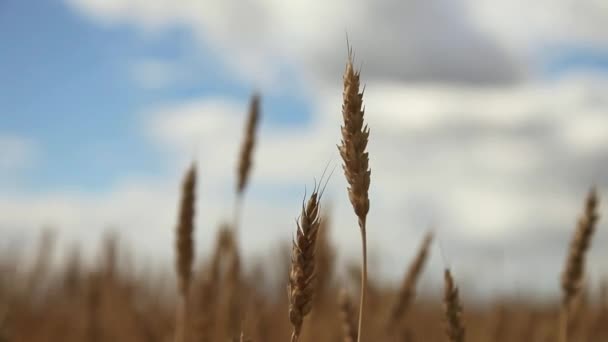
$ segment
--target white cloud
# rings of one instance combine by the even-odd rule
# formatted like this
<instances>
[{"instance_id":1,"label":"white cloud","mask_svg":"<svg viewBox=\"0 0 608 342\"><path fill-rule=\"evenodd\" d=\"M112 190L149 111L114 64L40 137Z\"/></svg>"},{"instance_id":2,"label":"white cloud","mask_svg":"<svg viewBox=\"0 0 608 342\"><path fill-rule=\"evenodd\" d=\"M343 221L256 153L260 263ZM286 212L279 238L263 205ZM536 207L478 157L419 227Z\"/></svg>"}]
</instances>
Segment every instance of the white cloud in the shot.
<instances>
[{"instance_id":1,"label":"white cloud","mask_svg":"<svg viewBox=\"0 0 608 342\"><path fill-rule=\"evenodd\" d=\"M573 149L582 153L601 153L605 152L608 145L608 117L605 112L606 108L598 108L596 112L584 113L572 117L566 129L563 131L564 139Z\"/></svg>"},{"instance_id":2,"label":"white cloud","mask_svg":"<svg viewBox=\"0 0 608 342\"><path fill-rule=\"evenodd\" d=\"M182 81L184 77L178 67L172 63L165 61L153 59L143 59L134 63L131 69L132 77L136 84L143 88L154 89L164 88L173 85L175 82Z\"/></svg>"},{"instance_id":3,"label":"white cloud","mask_svg":"<svg viewBox=\"0 0 608 342\"><path fill-rule=\"evenodd\" d=\"M464 3L441 0L427 2L409 1L404 2L384 1L335 1L331 3L316 1L292 1L288 3L273 0L261 1L205 1L186 0L179 3L161 0L146 2L135 0L68 0L70 4L90 16L108 23L119 21L131 23L146 30L159 29L169 26L187 26L235 71L248 80L259 83L279 85L293 81L286 72L295 69L301 78L325 82L333 79L333 74L342 68L341 63L336 63L335 55L345 51L345 32L349 33L354 44L365 61L369 77L423 80L445 80L473 82L508 82L519 78L523 73L515 54L503 50L498 41L494 41L476 28L474 18L469 18Z\"/></svg>"},{"instance_id":4,"label":"white cloud","mask_svg":"<svg viewBox=\"0 0 608 342\"><path fill-rule=\"evenodd\" d=\"M365 66L368 79L389 79L397 81L414 81L482 83L509 83L527 78L532 73L542 48L567 44L582 46L606 46L604 33L608 28L608 12L604 4L597 0L543 0L530 4L524 0L510 1L495 0L365 1L295 1L285 2L273 0L245 1L211 1L185 0L178 2L163 0L150 1L130 0L67 0L71 5L92 17L107 23L127 22L147 30L156 30L171 26L190 27L195 34L233 70L251 83L279 86L293 82L291 71L295 71L306 86L317 87L316 83L331 84L342 67L340 56L345 52L344 33L349 32L352 42Z\"/></svg>"},{"instance_id":5,"label":"white cloud","mask_svg":"<svg viewBox=\"0 0 608 342\"><path fill-rule=\"evenodd\" d=\"M559 43L573 41L580 41L586 44L598 44L605 45L605 33L607 29L608 8L605 1L591 0L578 1L570 0L543 0L532 3L521 0L512 1L486 0L479 1L467 0L469 10L481 27L512 45L527 48L539 43Z\"/></svg>"},{"instance_id":6,"label":"white cloud","mask_svg":"<svg viewBox=\"0 0 608 342\"><path fill-rule=\"evenodd\" d=\"M603 139L584 139L595 126L591 124L572 125L582 117L593 117L597 110L592 94L608 90L608 84L576 78L563 80L550 87L542 83L500 88L414 88L391 84L369 83L366 94L367 116L372 132L370 154L373 177L371 222L386 229L401 229L397 222L406 220L401 226L418 229L437 220L462 235L460 239L497 241L522 235L534 226L552 226L560 222L570 222L578 209L580 191L596 180L603 184L607 179L590 179L583 176L571 183L580 169L569 171L565 168L584 151L597 152L584 155L593 160L601 157L597 153L608 147L608 142ZM333 158L332 164L340 164L335 145L339 141L340 109L339 90L333 89L315 106L312 122L309 126L285 127L264 123L256 151L253 188L256 198L274 203L265 191L267 186L309 185L313 177L318 176L329 158ZM157 139L191 157L193 141L199 141L199 158L211 183L218 182L224 185L223 191L231 191L234 166L246 108L244 103L230 105L225 100L209 99L160 111L153 120ZM344 203L344 181L339 166L330 184L330 196ZM344 218L337 218L338 225L351 226L348 204L342 203L335 207ZM556 231L567 232L572 227L560 224ZM408 211L421 205L426 208L416 213ZM410 106L410 99L419 105Z\"/></svg>"}]
</instances>

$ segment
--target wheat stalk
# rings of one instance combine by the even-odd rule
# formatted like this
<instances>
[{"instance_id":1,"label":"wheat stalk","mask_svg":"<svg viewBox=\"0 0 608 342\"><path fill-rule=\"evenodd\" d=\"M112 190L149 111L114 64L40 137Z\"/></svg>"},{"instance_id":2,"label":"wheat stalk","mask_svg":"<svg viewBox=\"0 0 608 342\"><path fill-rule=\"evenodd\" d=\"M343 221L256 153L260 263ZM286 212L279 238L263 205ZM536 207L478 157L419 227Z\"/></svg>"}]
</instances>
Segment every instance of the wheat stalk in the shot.
<instances>
[{"instance_id":1,"label":"wheat stalk","mask_svg":"<svg viewBox=\"0 0 608 342\"><path fill-rule=\"evenodd\" d=\"M360 92L360 73L354 69L352 49L349 47L346 69L343 78L343 103L342 107L343 123L341 127L342 141L338 148L343 161L343 168L346 179L349 185L348 190L349 199L357 216L362 244L362 262L361 285L360 304L358 328L358 341L361 341L367 278L367 252L366 229L366 220L369 209L369 198L368 193L370 182L369 158L366 149L369 136L369 127L364 124L363 91Z\"/></svg>"},{"instance_id":2,"label":"wheat stalk","mask_svg":"<svg viewBox=\"0 0 608 342\"><path fill-rule=\"evenodd\" d=\"M213 267L212 263L207 270L203 270L201 278L199 281L198 306L196 321L193 327L193 338L198 342L209 342L214 340L214 333L216 306L218 290L219 278L218 270Z\"/></svg>"},{"instance_id":3,"label":"wheat stalk","mask_svg":"<svg viewBox=\"0 0 608 342\"><path fill-rule=\"evenodd\" d=\"M241 275L241 262L240 255L236 246L236 241L233 241L229 256L229 263L227 266L227 282L226 287L228 298L227 302L228 316L228 334L237 334L241 329L241 309L240 305L243 299Z\"/></svg>"},{"instance_id":4,"label":"wheat stalk","mask_svg":"<svg viewBox=\"0 0 608 342\"><path fill-rule=\"evenodd\" d=\"M87 279L86 298L86 316L87 320L86 329L86 333L87 341L94 342L103 341L104 339L103 332L101 328L101 304L102 294L101 275L96 272L91 272Z\"/></svg>"},{"instance_id":5,"label":"wheat stalk","mask_svg":"<svg viewBox=\"0 0 608 342\"><path fill-rule=\"evenodd\" d=\"M560 328L559 333L561 342L566 342L568 339L569 311L572 300L576 297L580 290L584 274L585 258L586 253L590 246L591 241L599 216L597 212L597 208L599 200L596 189L592 187L585 200L584 211L579 220L569 247L569 251L562 276L561 281L562 293L563 293L561 306L560 319Z\"/></svg>"},{"instance_id":6,"label":"wheat stalk","mask_svg":"<svg viewBox=\"0 0 608 342\"><path fill-rule=\"evenodd\" d=\"M182 185L181 199L180 201L178 222L176 230L176 266L178 281L179 301L177 310L175 342L186 342L186 331L188 316L187 300L191 281L194 250L193 235L194 226L195 206L196 165L193 163L186 173Z\"/></svg>"},{"instance_id":7,"label":"wheat stalk","mask_svg":"<svg viewBox=\"0 0 608 342\"><path fill-rule=\"evenodd\" d=\"M465 342L465 329L461 318L462 310L457 287L455 285L450 270L446 269L444 273L445 284L444 293L444 302L445 316L447 321L446 334L450 342Z\"/></svg>"},{"instance_id":8,"label":"wheat stalk","mask_svg":"<svg viewBox=\"0 0 608 342\"><path fill-rule=\"evenodd\" d=\"M356 315L355 310L353 306L352 300L347 291L343 289L340 291L339 298L340 316L342 324L342 328L344 340L344 342L355 342L358 336L356 322Z\"/></svg>"},{"instance_id":9,"label":"wheat stalk","mask_svg":"<svg viewBox=\"0 0 608 342\"><path fill-rule=\"evenodd\" d=\"M314 254L317 235L320 223L319 212L319 202L321 197L316 186L307 202L302 204L302 211L297 226L296 237L292 245L291 267L289 274L288 292L289 306L289 319L293 327L291 339L292 342L298 341L304 317L311 311L315 282L315 263Z\"/></svg>"}]
</instances>

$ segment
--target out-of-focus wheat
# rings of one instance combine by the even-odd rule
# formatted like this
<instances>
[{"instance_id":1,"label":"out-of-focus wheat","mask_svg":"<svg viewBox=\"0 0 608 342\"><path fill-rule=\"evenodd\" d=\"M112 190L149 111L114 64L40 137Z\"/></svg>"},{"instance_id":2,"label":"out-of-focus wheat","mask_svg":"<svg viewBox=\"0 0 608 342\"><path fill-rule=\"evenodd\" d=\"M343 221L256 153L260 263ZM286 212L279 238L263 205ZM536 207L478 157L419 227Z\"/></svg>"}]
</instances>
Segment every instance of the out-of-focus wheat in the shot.
<instances>
[{"instance_id":1,"label":"out-of-focus wheat","mask_svg":"<svg viewBox=\"0 0 608 342\"><path fill-rule=\"evenodd\" d=\"M405 313L410 305L412 300L415 295L415 291L416 283L421 273L428 255L433 236L432 232L427 233L422 242L415 259L412 261L403 281L400 292L393 306L389 320L389 326L394 327Z\"/></svg>"},{"instance_id":2,"label":"out-of-focus wheat","mask_svg":"<svg viewBox=\"0 0 608 342\"><path fill-rule=\"evenodd\" d=\"M344 342L356 342L358 334L357 332L356 317L356 313L350 296L346 290L341 290L338 301L339 299L340 312Z\"/></svg>"},{"instance_id":3,"label":"out-of-focus wheat","mask_svg":"<svg viewBox=\"0 0 608 342\"><path fill-rule=\"evenodd\" d=\"M191 284L193 259L194 255L194 243L193 239L195 208L196 172L196 165L193 163L186 173L183 181L178 220L176 231L176 267L178 282L179 299L177 312L176 323L175 342L187 342L188 312L188 304L190 284Z\"/></svg>"},{"instance_id":4,"label":"out-of-focus wheat","mask_svg":"<svg viewBox=\"0 0 608 342\"><path fill-rule=\"evenodd\" d=\"M458 288L455 286L453 278L449 269L444 270L445 285L443 302L444 301L446 323L446 334L451 342L465 342L465 330L461 315L462 315L462 308L458 292Z\"/></svg>"},{"instance_id":5,"label":"out-of-focus wheat","mask_svg":"<svg viewBox=\"0 0 608 342\"><path fill-rule=\"evenodd\" d=\"M573 300L579 293L584 275L585 263L585 255L590 247L591 239L595 230L595 226L599 218L597 211L598 201L599 201L596 189L592 188L589 192L585 200L584 211L578 222L574 235L571 241L567 258L562 276L561 283L563 292L560 319L560 341L564 342L568 341L568 329L571 319L569 314Z\"/></svg>"},{"instance_id":6,"label":"out-of-focus wheat","mask_svg":"<svg viewBox=\"0 0 608 342\"><path fill-rule=\"evenodd\" d=\"M239 231L240 225L241 212L242 208L244 192L249 180L253 163L253 153L256 141L256 133L260 118L260 104L261 98L259 94L253 94L250 101L248 115L238 160L237 173L236 194L235 198L232 228Z\"/></svg>"}]
</instances>

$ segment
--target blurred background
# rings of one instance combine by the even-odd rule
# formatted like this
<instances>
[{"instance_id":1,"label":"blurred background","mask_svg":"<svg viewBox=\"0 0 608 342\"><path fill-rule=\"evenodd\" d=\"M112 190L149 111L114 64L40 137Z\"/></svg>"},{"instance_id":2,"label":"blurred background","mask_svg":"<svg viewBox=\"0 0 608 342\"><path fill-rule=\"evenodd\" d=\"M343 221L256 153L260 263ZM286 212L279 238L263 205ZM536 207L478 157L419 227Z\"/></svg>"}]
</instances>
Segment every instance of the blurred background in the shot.
<instances>
[{"instance_id":1,"label":"blurred background","mask_svg":"<svg viewBox=\"0 0 608 342\"><path fill-rule=\"evenodd\" d=\"M326 166L337 169L330 180L324 204L332 219L331 237L342 261L358 261L359 235L348 199L336 145L340 140L342 76L347 55L347 34L365 85L366 118L370 128L371 206L368 222L370 265L374 278L397 284L427 229L434 227L438 240L422 282L440 288L443 266L451 266L465 291L476 296L523 293L546 296L559 295L559 277L584 196L593 183L604 198L608 191L608 2L602 0L425 0L336 1L138 0L0 0L0 249L21 255L34 255L43 229L56 231L61 254L75 244L82 244L84 257L93 258L105 230L117 231L137 260L171 269L180 177L192 159L198 160L200 175L196 241L198 255L209 255L219 223L231 217L236 179L236 162L251 93L262 93L262 121L254 157L254 167L244 205L240 243L246 266L257 258L271 258L293 235L305 188L310 190ZM601 219L588 259L589 283L593 286L608 271L608 234ZM600 213L608 212L602 202Z\"/></svg>"}]
</instances>

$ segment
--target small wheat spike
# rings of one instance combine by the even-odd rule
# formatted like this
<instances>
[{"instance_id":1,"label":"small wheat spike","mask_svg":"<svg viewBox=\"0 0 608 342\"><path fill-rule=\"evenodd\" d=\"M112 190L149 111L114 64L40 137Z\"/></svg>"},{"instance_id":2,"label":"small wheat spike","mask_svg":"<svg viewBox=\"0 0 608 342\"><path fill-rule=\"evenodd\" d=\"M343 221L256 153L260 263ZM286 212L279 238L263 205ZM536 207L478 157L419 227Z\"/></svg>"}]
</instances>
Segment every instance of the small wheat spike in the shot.
<instances>
[{"instance_id":1,"label":"small wheat spike","mask_svg":"<svg viewBox=\"0 0 608 342\"><path fill-rule=\"evenodd\" d=\"M596 188L592 187L588 194L585 202L584 211L578 222L575 232L570 244L569 251L562 276L561 283L563 295L562 300L560 331L560 341L566 342L568 338L568 326L569 322L568 313L571 302L576 297L580 290L584 275L585 257L586 253L589 248L596 224L599 218L597 211L599 201Z\"/></svg>"},{"instance_id":2,"label":"small wheat spike","mask_svg":"<svg viewBox=\"0 0 608 342\"><path fill-rule=\"evenodd\" d=\"M592 236L595 230L595 225L599 218L597 211L598 201L598 197L595 188L592 188L587 196L583 215L579 219L578 224L570 245L564 272L562 276L563 303L567 303L580 291L580 284L583 279L585 262L585 254L589 248Z\"/></svg>"},{"instance_id":3,"label":"small wheat spike","mask_svg":"<svg viewBox=\"0 0 608 342\"><path fill-rule=\"evenodd\" d=\"M296 342L299 338L304 317L311 311L315 282L315 265L314 254L317 235L320 223L319 210L319 202L322 196L316 187L307 202L302 204L302 209L297 226L296 238L293 242L288 288L289 310L289 319L293 327L293 331L291 341Z\"/></svg>"},{"instance_id":4,"label":"small wheat spike","mask_svg":"<svg viewBox=\"0 0 608 342\"><path fill-rule=\"evenodd\" d=\"M417 255L410 265L402 284L397 300L392 308L389 324L392 328L396 325L406 312L411 302L415 295L416 285L418 279L421 273L427 258L428 254L433 238L433 232L428 232L425 236L419 248Z\"/></svg>"},{"instance_id":5,"label":"small wheat spike","mask_svg":"<svg viewBox=\"0 0 608 342\"><path fill-rule=\"evenodd\" d=\"M252 156L256 140L256 132L260 115L260 96L257 94L253 94L251 98L249 108L249 113L245 127L244 138L239 155L237 170L237 176L236 193L234 205L233 222L232 227L235 231L239 230L244 191L247 185L252 166Z\"/></svg>"},{"instance_id":6,"label":"small wheat spike","mask_svg":"<svg viewBox=\"0 0 608 342\"><path fill-rule=\"evenodd\" d=\"M182 186L182 192L179 211L179 217L176 232L176 249L177 255L176 266L178 275L179 289L181 295L185 296L188 292L192 273L192 269L194 246L192 237L194 228L195 202L196 170L195 164L192 164L185 176Z\"/></svg>"},{"instance_id":7,"label":"small wheat spike","mask_svg":"<svg viewBox=\"0 0 608 342\"><path fill-rule=\"evenodd\" d=\"M259 105L260 101L260 97L258 94L254 94L251 99L250 104L249 113L245 129L245 135L241 147L239 162L237 171L238 177L236 190L238 194L242 193L247 185L248 177L252 164L252 154L255 144L256 139L255 135L259 120L260 112Z\"/></svg>"},{"instance_id":8,"label":"small wheat spike","mask_svg":"<svg viewBox=\"0 0 608 342\"><path fill-rule=\"evenodd\" d=\"M362 262L361 285L360 304L358 328L358 341L361 341L364 306L367 278L367 263L366 220L369 209L369 198L368 193L370 182L370 174L368 152L366 151L369 135L369 128L364 123L363 91L360 91L360 73L354 69L352 49L349 47L346 69L343 78L343 103L342 107L343 123L341 127L342 141L338 148L343 161L343 168L346 179L349 185L348 190L349 199L358 218L362 244Z\"/></svg>"},{"instance_id":9,"label":"small wheat spike","mask_svg":"<svg viewBox=\"0 0 608 342\"><path fill-rule=\"evenodd\" d=\"M444 297L444 304L446 320L447 320L446 334L450 342L465 342L465 329L461 318L462 310L457 287L455 285L449 269L446 269L444 273L445 282Z\"/></svg>"},{"instance_id":10,"label":"small wheat spike","mask_svg":"<svg viewBox=\"0 0 608 342\"><path fill-rule=\"evenodd\" d=\"M191 281L194 250L193 235L194 226L195 206L196 166L193 162L186 174L182 184L182 191L179 210L178 224L176 230L176 266L178 281L179 298L176 327L175 342L182 342L186 341L187 311L187 300Z\"/></svg>"}]
</instances>

